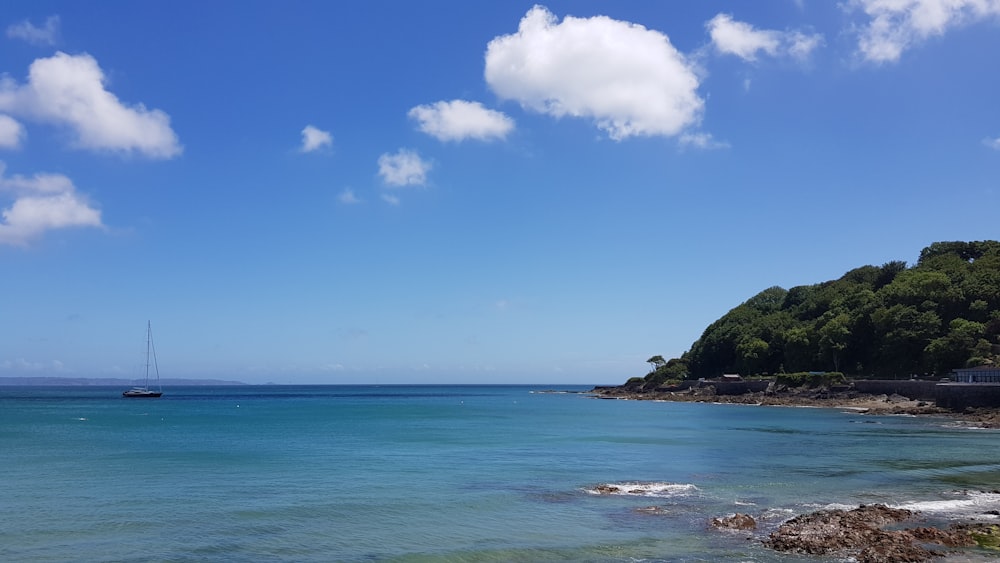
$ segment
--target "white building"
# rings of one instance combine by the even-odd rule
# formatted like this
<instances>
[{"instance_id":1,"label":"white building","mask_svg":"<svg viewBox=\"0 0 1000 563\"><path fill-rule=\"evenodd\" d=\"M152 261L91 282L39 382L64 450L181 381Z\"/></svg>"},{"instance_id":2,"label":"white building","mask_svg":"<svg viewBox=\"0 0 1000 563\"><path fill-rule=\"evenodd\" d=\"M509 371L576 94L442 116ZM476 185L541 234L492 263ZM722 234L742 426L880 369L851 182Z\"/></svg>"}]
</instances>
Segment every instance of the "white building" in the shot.
<instances>
[{"instance_id":1,"label":"white building","mask_svg":"<svg viewBox=\"0 0 1000 563\"><path fill-rule=\"evenodd\" d=\"M1000 367L992 366L980 366L972 368L955 369L951 375L951 379L956 382L963 383L1000 383Z\"/></svg>"}]
</instances>

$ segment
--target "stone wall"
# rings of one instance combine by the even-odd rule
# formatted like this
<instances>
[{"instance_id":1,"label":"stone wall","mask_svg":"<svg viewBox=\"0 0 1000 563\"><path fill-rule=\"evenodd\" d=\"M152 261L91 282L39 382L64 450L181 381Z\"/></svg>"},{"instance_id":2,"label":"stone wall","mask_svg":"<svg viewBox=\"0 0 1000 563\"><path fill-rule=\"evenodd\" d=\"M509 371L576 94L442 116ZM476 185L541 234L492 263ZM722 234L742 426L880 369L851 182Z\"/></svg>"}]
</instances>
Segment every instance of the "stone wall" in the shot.
<instances>
[{"instance_id":1,"label":"stone wall","mask_svg":"<svg viewBox=\"0 0 1000 563\"><path fill-rule=\"evenodd\" d=\"M716 394L721 395L739 395L766 391L770 383L768 380L755 380L751 381L713 381L704 383L703 385L711 385L715 386Z\"/></svg>"},{"instance_id":2,"label":"stone wall","mask_svg":"<svg viewBox=\"0 0 1000 563\"><path fill-rule=\"evenodd\" d=\"M993 408L1000 407L1000 384L964 383L940 383L936 388L935 404L940 407L955 411L962 411L968 408Z\"/></svg>"},{"instance_id":3,"label":"stone wall","mask_svg":"<svg viewBox=\"0 0 1000 563\"><path fill-rule=\"evenodd\" d=\"M890 395L897 394L915 400L935 401L937 397L937 386L939 382L935 381L905 380L857 380L853 382L854 389L858 392L877 395Z\"/></svg>"}]
</instances>

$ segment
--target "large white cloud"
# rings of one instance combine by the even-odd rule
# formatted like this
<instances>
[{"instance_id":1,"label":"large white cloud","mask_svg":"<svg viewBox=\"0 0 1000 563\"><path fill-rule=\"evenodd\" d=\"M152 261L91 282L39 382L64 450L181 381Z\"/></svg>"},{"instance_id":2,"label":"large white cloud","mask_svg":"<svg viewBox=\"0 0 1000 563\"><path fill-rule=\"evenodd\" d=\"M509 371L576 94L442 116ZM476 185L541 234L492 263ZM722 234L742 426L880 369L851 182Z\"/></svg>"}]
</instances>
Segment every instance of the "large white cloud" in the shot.
<instances>
[{"instance_id":1,"label":"large white cloud","mask_svg":"<svg viewBox=\"0 0 1000 563\"><path fill-rule=\"evenodd\" d=\"M904 51L931 37L943 35L948 29L986 19L1000 17L1000 0L854 0L848 5L849 9L861 9L870 20L860 30L858 52L863 59L874 63L897 62Z\"/></svg>"},{"instance_id":2,"label":"large white cloud","mask_svg":"<svg viewBox=\"0 0 1000 563\"><path fill-rule=\"evenodd\" d=\"M59 32L60 20L59 15L47 17L44 27L37 27L27 20L8 26L6 33L9 38L21 39L30 43L37 45L55 45Z\"/></svg>"},{"instance_id":3,"label":"large white cloud","mask_svg":"<svg viewBox=\"0 0 1000 563\"><path fill-rule=\"evenodd\" d=\"M432 167L431 163L422 159L417 152L409 149L401 149L393 154L385 153L378 158L379 174L386 185L397 187L412 185L426 185L426 176Z\"/></svg>"},{"instance_id":4,"label":"large white cloud","mask_svg":"<svg viewBox=\"0 0 1000 563\"><path fill-rule=\"evenodd\" d=\"M494 139L504 139L514 128L514 121L501 112L484 108L481 103L462 100L440 101L430 105L420 105L412 108L407 115L418 122L420 130L442 141L460 141L468 138L486 141Z\"/></svg>"},{"instance_id":5,"label":"large white cloud","mask_svg":"<svg viewBox=\"0 0 1000 563\"><path fill-rule=\"evenodd\" d=\"M757 29L747 23L734 20L731 15L720 13L710 20L706 25L715 48L719 53L735 55L747 61L754 61L761 52L770 56L789 56L802 60L808 58L812 51L822 43L822 37L817 34L808 34L798 31L782 31Z\"/></svg>"},{"instance_id":6,"label":"large white cloud","mask_svg":"<svg viewBox=\"0 0 1000 563\"><path fill-rule=\"evenodd\" d=\"M302 137L302 145L300 150L303 152L311 152L319 149L325 146L331 146L333 141L332 135L329 132L321 130L312 125L308 125L301 131Z\"/></svg>"},{"instance_id":7,"label":"large white cloud","mask_svg":"<svg viewBox=\"0 0 1000 563\"><path fill-rule=\"evenodd\" d=\"M12 204L0 212L0 244L24 245L50 230L74 227L94 227L103 228L100 211L94 208L82 197L76 193L74 185L68 177L58 174L37 174L31 177L18 176L4 177L5 165L0 162L0 197L9 194L13 196Z\"/></svg>"},{"instance_id":8,"label":"large white cloud","mask_svg":"<svg viewBox=\"0 0 1000 563\"><path fill-rule=\"evenodd\" d=\"M19 122L7 115L0 114L0 148L18 148L25 134L23 126Z\"/></svg>"},{"instance_id":9,"label":"large white cloud","mask_svg":"<svg viewBox=\"0 0 1000 563\"><path fill-rule=\"evenodd\" d=\"M73 56L58 51L54 56L35 60L30 67L27 84L19 85L9 77L0 81L0 111L6 111L19 117L54 123L70 127L75 133L77 147L91 150L125 152L137 152L153 158L171 158L183 152L177 137L171 128L169 115L158 109L149 110L142 104L127 106L105 88L104 74L94 58L86 54Z\"/></svg>"},{"instance_id":10,"label":"large white cloud","mask_svg":"<svg viewBox=\"0 0 1000 563\"><path fill-rule=\"evenodd\" d=\"M523 107L557 117L567 116L590 118L613 139L620 140L632 136L673 136L699 121L705 104L697 93L699 81L691 63L673 47L666 35L639 25L602 16L583 18L568 16L561 22L544 7L535 6L522 18L517 33L497 37L489 43L485 59L485 79L496 94L503 98L518 101Z\"/></svg>"}]
</instances>

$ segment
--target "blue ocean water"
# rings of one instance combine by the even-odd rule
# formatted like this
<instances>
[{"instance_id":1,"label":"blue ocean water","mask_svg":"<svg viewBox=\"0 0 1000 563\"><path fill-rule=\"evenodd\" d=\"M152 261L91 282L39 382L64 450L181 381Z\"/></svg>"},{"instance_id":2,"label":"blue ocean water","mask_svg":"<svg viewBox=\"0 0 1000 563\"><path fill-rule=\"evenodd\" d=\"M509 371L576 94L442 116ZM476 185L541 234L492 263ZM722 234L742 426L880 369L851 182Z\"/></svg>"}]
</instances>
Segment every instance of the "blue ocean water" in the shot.
<instances>
[{"instance_id":1,"label":"blue ocean water","mask_svg":"<svg viewBox=\"0 0 1000 563\"><path fill-rule=\"evenodd\" d=\"M162 399L121 399L121 389L85 387L0 388L0 561L818 561L777 554L762 547L759 540L789 516L826 507L878 502L919 509L933 522L963 517L998 520L986 512L1000 508L1000 431L968 429L934 418L861 416L838 410L602 400L578 393L550 393L532 386L238 386L169 388ZM709 528L708 520L736 512L751 513L762 525L756 532L722 532ZM616 494L600 494L602 484L618 489Z\"/></svg>"}]
</instances>

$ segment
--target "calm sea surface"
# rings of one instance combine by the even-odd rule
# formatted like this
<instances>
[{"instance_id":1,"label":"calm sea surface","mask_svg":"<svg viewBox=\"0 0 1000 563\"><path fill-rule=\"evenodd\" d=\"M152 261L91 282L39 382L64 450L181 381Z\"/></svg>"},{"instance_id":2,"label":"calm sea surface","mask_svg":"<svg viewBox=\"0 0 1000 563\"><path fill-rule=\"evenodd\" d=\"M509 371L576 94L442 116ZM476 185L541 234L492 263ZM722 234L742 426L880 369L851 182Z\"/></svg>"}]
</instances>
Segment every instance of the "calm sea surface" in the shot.
<instances>
[{"instance_id":1,"label":"calm sea surface","mask_svg":"<svg viewBox=\"0 0 1000 563\"><path fill-rule=\"evenodd\" d=\"M600 400L581 394L542 393L539 386L245 386L168 388L161 400L122 399L118 388L0 388L0 561L819 561L778 555L761 547L759 539L795 513L874 502L919 509L934 522L980 514L1000 509L1000 467L1000 431L963 429L942 420L901 417L868 417L836 410ZM747 512L762 522L757 532L719 532L706 527L711 517ZM598 495L595 486L617 485L624 494Z\"/></svg>"}]
</instances>

